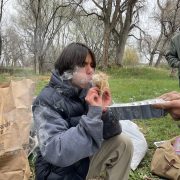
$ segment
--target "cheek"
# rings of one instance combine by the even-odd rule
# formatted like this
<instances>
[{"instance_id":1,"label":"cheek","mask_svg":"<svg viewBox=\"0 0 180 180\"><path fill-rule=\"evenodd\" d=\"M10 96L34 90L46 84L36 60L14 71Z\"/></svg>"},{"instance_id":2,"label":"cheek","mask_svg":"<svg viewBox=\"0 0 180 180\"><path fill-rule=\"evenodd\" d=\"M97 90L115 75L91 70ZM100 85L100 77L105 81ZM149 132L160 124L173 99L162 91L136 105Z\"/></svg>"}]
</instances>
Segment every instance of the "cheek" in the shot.
<instances>
[{"instance_id":1,"label":"cheek","mask_svg":"<svg viewBox=\"0 0 180 180\"><path fill-rule=\"evenodd\" d=\"M84 72L76 72L78 73L74 73L73 78L74 79L83 79L81 78L85 77L86 73Z\"/></svg>"},{"instance_id":2,"label":"cheek","mask_svg":"<svg viewBox=\"0 0 180 180\"><path fill-rule=\"evenodd\" d=\"M86 77L87 78L91 78L94 73L94 68L82 67L84 68L77 68L75 72L74 73L75 76L78 76L83 78Z\"/></svg>"},{"instance_id":3,"label":"cheek","mask_svg":"<svg viewBox=\"0 0 180 180\"><path fill-rule=\"evenodd\" d=\"M73 76L72 80L73 84L74 84L82 88L84 88L90 83L91 79L91 77L90 77L84 72L77 72L73 74Z\"/></svg>"},{"instance_id":4,"label":"cheek","mask_svg":"<svg viewBox=\"0 0 180 180\"><path fill-rule=\"evenodd\" d=\"M74 73L75 74L76 73L77 74L81 74L86 73L86 68L84 67L76 67Z\"/></svg>"}]
</instances>

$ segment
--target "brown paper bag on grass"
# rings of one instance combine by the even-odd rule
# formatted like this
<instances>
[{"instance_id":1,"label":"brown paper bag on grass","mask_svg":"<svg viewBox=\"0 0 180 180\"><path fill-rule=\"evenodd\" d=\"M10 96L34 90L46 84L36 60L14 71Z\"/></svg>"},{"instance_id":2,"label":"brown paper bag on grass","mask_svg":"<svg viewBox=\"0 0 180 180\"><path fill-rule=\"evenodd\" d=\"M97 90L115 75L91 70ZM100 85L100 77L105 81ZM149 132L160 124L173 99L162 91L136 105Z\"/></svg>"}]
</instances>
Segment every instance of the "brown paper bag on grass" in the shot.
<instances>
[{"instance_id":1,"label":"brown paper bag on grass","mask_svg":"<svg viewBox=\"0 0 180 180\"><path fill-rule=\"evenodd\" d=\"M10 84L0 85L0 180L28 180L30 174L30 170L27 155L29 140L29 133L32 121L31 107L34 90L34 83L32 80L27 79L15 82L11 80Z\"/></svg>"}]
</instances>

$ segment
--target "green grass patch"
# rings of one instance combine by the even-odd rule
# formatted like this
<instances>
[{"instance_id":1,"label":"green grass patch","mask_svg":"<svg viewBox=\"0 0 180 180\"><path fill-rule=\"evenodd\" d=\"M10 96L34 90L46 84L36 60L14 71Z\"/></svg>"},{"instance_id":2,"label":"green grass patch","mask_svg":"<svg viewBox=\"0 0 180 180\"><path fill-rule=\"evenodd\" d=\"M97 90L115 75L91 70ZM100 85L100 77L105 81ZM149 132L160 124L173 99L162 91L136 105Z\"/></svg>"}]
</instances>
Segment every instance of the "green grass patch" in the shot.
<instances>
[{"instance_id":1,"label":"green grass patch","mask_svg":"<svg viewBox=\"0 0 180 180\"><path fill-rule=\"evenodd\" d=\"M110 77L110 85L112 92L113 100L116 102L128 102L142 100L149 98L154 98L162 94L163 93L179 89L178 84L178 80L172 79L169 78L169 80L165 79L151 79L131 78L116 78Z\"/></svg>"},{"instance_id":2,"label":"green grass patch","mask_svg":"<svg viewBox=\"0 0 180 180\"><path fill-rule=\"evenodd\" d=\"M116 79L117 77L118 79L120 78L137 79L154 79L169 79L169 75L170 71L166 69L155 68L149 67L126 67L122 68L114 67L115 68L110 68L106 71L111 77Z\"/></svg>"},{"instance_id":3,"label":"green grass patch","mask_svg":"<svg viewBox=\"0 0 180 180\"><path fill-rule=\"evenodd\" d=\"M163 93L176 90L177 91L179 90L178 83L178 79L169 77L169 71L165 69L160 69L144 67L144 68L140 67L138 68L112 68L107 70L109 77L110 88L111 88L113 99L116 102L128 102L142 100L151 98L155 98Z\"/></svg>"}]
</instances>

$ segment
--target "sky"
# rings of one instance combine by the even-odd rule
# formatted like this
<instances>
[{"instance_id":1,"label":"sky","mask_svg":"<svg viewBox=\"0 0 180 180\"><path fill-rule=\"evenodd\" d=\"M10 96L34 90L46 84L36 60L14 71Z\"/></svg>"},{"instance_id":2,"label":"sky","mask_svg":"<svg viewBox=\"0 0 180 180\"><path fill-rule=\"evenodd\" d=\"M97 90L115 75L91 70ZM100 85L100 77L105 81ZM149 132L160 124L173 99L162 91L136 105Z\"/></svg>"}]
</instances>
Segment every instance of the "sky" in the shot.
<instances>
[{"instance_id":1,"label":"sky","mask_svg":"<svg viewBox=\"0 0 180 180\"><path fill-rule=\"evenodd\" d=\"M158 27L158 23L157 25L153 19L154 14L155 10L157 10L156 0L147 0L147 6L143 15L142 16L144 17L141 17L143 29L151 35L154 35L155 36L160 33L160 31Z\"/></svg>"},{"instance_id":2,"label":"sky","mask_svg":"<svg viewBox=\"0 0 180 180\"><path fill-rule=\"evenodd\" d=\"M11 20L11 15L14 16L12 15L16 14L15 5L16 7L15 0L4 0L5 2L4 6L3 7L3 15L2 20L3 18L3 24L5 24L5 25L9 23Z\"/></svg>"}]
</instances>

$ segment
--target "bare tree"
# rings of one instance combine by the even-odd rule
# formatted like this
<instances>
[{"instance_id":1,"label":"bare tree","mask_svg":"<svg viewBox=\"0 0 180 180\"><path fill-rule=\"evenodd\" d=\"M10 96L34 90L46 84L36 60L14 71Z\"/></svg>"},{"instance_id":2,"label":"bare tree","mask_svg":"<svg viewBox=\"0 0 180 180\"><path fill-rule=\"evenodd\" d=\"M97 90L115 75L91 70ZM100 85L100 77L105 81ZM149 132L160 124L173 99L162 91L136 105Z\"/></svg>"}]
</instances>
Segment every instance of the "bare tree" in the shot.
<instances>
[{"instance_id":1,"label":"bare tree","mask_svg":"<svg viewBox=\"0 0 180 180\"><path fill-rule=\"evenodd\" d=\"M103 31L103 26L102 21L99 21L96 16L87 16L89 17L81 16L77 15L73 20L73 24L70 25L74 27L75 28L71 28L71 34L75 34L73 35L76 36L76 41L80 41L83 42L89 46L93 51L96 55L97 60L97 64L100 66L102 66L102 59L103 53L102 55L103 45L103 37L101 36Z\"/></svg>"},{"instance_id":2,"label":"bare tree","mask_svg":"<svg viewBox=\"0 0 180 180\"><path fill-rule=\"evenodd\" d=\"M120 12L118 16L118 22L114 28L113 29L113 33L116 50L116 60L115 58L116 65L121 66L119 67L123 66L122 62L123 60L123 56L127 39L130 34L130 33L133 28L137 28L140 29L138 26L140 9L144 8L143 1L139 0L126 0L120 7Z\"/></svg>"},{"instance_id":3,"label":"bare tree","mask_svg":"<svg viewBox=\"0 0 180 180\"><path fill-rule=\"evenodd\" d=\"M60 2L55 0L50 1L40 0L19 0L19 4L21 7L21 12L19 9L19 16L20 16L19 20L19 24L21 28L21 32L23 28L24 33L23 35L26 42L27 46L29 49L34 55L34 68L36 73L43 73L45 69L44 68L45 61L48 50L53 43L59 30L69 21L71 20L73 13L76 9L76 6L71 5L65 2L61 1Z\"/></svg>"},{"instance_id":4,"label":"bare tree","mask_svg":"<svg viewBox=\"0 0 180 180\"><path fill-rule=\"evenodd\" d=\"M142 5L140 0L107 0L109 1L101 0L92 0L90 1L94 3L95 8L90 11L81 4L81 8L86 15L88 16L93 15L97 15L98 19L102 21L104 25L103 36L103 63L104 67L108 67L109 55L109 49L111 49L111 35L113 31L114 36L116 51L116 64L120 65L121 67L122 63L122 57L124 53L124 50L125 46L129 33L134 26L135 28L136 20L139 19L135 17L139 15L139 9L141 9ZM134 21L132 25L132 23L133 19Z\"/></svg>"},{"instance_id":5,"label":"bare tree","mask_svg":"<svg viewBox=\"0 0 180 180\"><path fill-rule=\"evenodd\" d=\"M107 0L109 1L103 0L91 0L96 8L91 9L91 11L87 11L89 10L83 6L83 3L79 4L80 7L83 12L82 16L83 15L86 14L86 16L95 15L99 18L98 19L102 21L104 25L103 32L103 66L105 69L108 65L108 58L109 54L108 54L110 43L110 37L112 30L115 26L116 25L120 7L121 0Z\"/></svg>"},{"instance_id":6,"label":"bare tree","mask_svg":"<svg viewBox=\"0 0 180 180\"><path fill-rule=\"evenodd\" d=\"M23 65L25 58L25 49L23 40L12 27L10 27L6 29L3 36L3 40L4 44L2 49L3 51L3 56L2 65L6 66L10 66L14 68L15 67L19 66L23 66Z\"/></svg>"}]
</instances>

